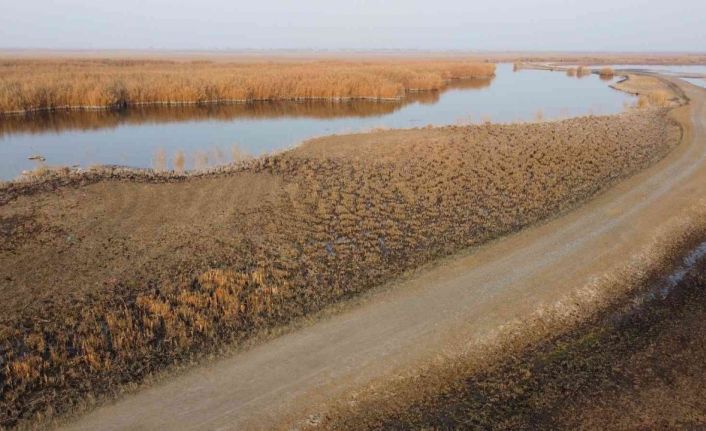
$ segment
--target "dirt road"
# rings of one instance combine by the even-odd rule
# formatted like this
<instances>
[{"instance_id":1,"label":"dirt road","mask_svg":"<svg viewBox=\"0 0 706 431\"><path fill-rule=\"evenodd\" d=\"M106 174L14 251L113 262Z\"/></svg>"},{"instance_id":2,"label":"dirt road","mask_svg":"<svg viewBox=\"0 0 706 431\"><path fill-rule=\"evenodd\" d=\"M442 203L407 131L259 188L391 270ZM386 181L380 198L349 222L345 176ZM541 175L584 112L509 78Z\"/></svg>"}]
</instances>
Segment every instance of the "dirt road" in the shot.
<instances>
[{"instance_id":1,"label":"dirt road","mask_svg":"<svg viewBox=\"0 0 706 431\"><path fill-rule=\"evenodd\" d=\"M471 340L488 334L499 325L561 298L576 287L622 263L635 250L649 241L656 228L696 200L706 196L706 91L695 86L680 83L692 103L686 119L692 122L684 143L659 163L613 188L577 210L546 223L507 237L418 273L395 286L370 297L360 306L246 351L169 380L92 412L66 427L73 430L114 429L237 429L266 428L283 415L305 406L313 406L349 389L394 370L434 356L458 342L459 337Z\"/></svg>"}]
</instances>

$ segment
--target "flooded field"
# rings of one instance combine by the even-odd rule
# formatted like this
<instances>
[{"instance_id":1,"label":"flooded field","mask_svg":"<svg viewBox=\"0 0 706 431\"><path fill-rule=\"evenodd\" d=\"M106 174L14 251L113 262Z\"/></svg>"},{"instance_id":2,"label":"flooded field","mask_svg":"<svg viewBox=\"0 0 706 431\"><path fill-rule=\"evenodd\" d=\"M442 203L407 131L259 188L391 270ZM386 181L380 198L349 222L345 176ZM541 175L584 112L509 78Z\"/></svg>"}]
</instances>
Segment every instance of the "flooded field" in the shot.
<instances>
[{"instance_id":1,"label":"flooded field","mask_svg":"<svg viewBox=\"0 0 706 431\"><path fill-rule=\"evenodd\" d=\"M440 92L411 93L403 102L262 102L234 105L134 108L122 111L75 112L48 113L0 119L0 179L12 179L37 165L28 157L41 156L47 165L87 167L98 164L112 164L136 167L154 167L156 163L170 169L177 154L184 154L186 169L202 168L228 162L244 155L257 155L288 148L312 137L365 131L380 128L409 128L436 125L478 123L486 121L499 122L529 121L570 117L591 114L609 114L622 111L627 103L632 103L632 97L609 88L611 81L601 80L596 76L572 78L560 73L532 70L513 71L510 64L499 64L494 79L480 79L456 82Z\"/></svg>"}]
</instances>

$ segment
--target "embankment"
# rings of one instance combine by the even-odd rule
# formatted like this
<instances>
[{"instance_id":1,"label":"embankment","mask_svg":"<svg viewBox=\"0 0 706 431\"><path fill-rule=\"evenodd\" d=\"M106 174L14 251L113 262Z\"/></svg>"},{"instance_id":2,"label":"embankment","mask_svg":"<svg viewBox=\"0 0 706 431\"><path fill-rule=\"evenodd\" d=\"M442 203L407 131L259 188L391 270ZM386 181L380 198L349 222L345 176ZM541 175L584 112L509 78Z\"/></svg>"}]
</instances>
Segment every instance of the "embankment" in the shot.
<instances>
[{"instance_id":1,"label":"embankment","mask_svg":"<svg viewBox=\"0 0 706 431\"><path fill-rule=\"evenodd\" d=\"M415 370L404 378L382 379L341 399L321 418L310 429L553 429L616 429L696 429L706 424L706 377L703 371L706 349L706 208L701 204L684 214L659 233L652 244L634 255L627 265L609 273L557 304L518 321L504 329L491 345L475 345L464 355L452 356Z\"/></svg>"},{"instance_id":2,"label":"embankment","mask_svg":"<svg viewBox=\"0 0 706 431\"><path fill-rule=\"evenodd\" d=\"M566 210L660 159L679 142L682 131L665 109L652 109L615 116L581 118L540 124L496 125L389 131L318 139L290 152L253 161L238 169L194 177L125 173L71 174L4 186L0 217L2 279L0 293L0 344L2 351L2 425L10 426L37 416L67 412L88 396L109 395L160 370L302 316L386 282L407 270L518 229Z\"/></svg>"}]
</instances>

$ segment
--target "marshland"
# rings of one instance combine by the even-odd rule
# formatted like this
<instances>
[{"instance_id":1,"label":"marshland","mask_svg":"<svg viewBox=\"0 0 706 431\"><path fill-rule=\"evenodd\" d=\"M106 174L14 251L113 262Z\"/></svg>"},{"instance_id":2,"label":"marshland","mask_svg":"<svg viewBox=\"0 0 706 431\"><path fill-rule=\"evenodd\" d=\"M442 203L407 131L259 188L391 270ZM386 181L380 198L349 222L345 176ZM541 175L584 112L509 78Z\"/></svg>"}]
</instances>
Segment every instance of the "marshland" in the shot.
<instances>
[{"instance_id":1,"label":"marshland","mask_svg":"<svg viewBox=\"0 0 706 431\"><path fill-rule=\"evenodd\" d=\"M482 55L312 55L308 56L38 55L0 56L0 395L0 428L130 428L479 429L672 428L703 425L704 241L704 93L692 80L703 79L704 55L505 53Z\"/></svg>"},{"instance_id":2,"label":"marshland","mask_svg":"<svg viewBox=\"0 0 706 431\"><path fill-rule=\"evenodd\" d=\"M11 179L38 166L27 157L41 155L49 166L71 166L116 165L145 168L175 169L174 158L179 154L185 155L185 169L203 168L232 162L233 147L239 153L256 156L289 148L311 137L367 131L380 128L405 128L490 122L502 123L557 119L591 114L604 115L622 112L626 106L635 104L634 97L608 87L619 78L601 82L597 76L587 76L580 80L534 70L513 71L508 64L490 65L480 62L481 73L474 70L470 61L404 61L400 64L379 61L365 66L349 65L351 72L379 68L380 79L392 79L383 74L393 71L440 68L444 80L436 81L428 91L401 91L401 100L387 101L356 100L340 101L254 101L249 103L176 106L130 106L125 109L82 112L60 112L5 116L0 123L0 178ZM109 71L117 70L126 75L144 72L128 63L126 67L110 66ZM275 63L273 69L284 67L283 73L293 73L289 68L304 68L297 63ZM309 73L321 73L327 63L316 62L308 66ZM165 164L154 164L157 154L164 154ZM214 63L228 72L236 66ZM198 69L199 65L177 63L181 67ZM264 65L247 63L258 71ZM342 74L346 63L338 63ZM466 78L446 81L448 77Z\"/></svg>"}]
</instances>

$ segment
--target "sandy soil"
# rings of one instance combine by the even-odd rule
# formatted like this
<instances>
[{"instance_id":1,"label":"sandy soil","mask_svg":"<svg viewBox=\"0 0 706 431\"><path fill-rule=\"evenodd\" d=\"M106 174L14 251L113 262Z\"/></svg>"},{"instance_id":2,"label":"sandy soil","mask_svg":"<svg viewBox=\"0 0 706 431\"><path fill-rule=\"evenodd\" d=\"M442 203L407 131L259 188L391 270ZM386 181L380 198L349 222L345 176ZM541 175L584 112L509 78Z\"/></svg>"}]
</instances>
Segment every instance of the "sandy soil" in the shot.
<instances>
[{"instance_id":1,"label":"sandy soil","mask_svg":"<svg viewBox=\"0 0 706 431\"><path fill-rule=\"evenodd\" d=\"M595 276L622 264L631 251L645 244L661 223L689 206L696 198L706 196L706 101L703 90L687 84L681 84L692 105L677 113L688 127L684 143L659 163L618 185L582 207L557 219L488 244L474 251L415 274L391 289L376 294L361 306L270 342L165 382L92 412L66 427L70 429L218 429L266 428L284 415L307 407L312 408L344 390L364 384L374 378L434 357L440 351L453 348L461 337L483 338L499 325L532 312L539 306L556 301Z\"/></svg>"}]
</instances>

